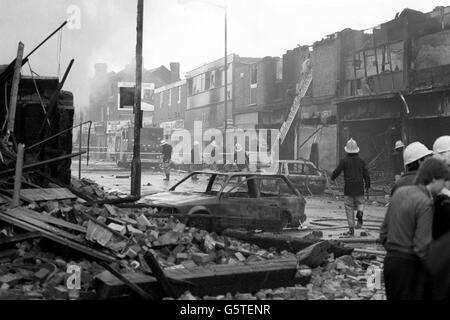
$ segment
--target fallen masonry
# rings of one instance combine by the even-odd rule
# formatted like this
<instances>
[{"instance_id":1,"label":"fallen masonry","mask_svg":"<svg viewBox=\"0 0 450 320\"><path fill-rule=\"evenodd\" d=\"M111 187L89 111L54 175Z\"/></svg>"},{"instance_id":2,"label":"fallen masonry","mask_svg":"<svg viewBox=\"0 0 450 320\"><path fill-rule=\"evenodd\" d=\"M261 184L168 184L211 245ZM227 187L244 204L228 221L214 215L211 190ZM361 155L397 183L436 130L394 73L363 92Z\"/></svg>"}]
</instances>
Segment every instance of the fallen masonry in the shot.
<instances>
[{"instance_id":1,"label":"fallen masonry","mask_svg":"<svg viewBox=\"0 0 450 320\"><path fill-rule=\"evenodd\" d=\"M367 268L378 260L356 260L354 265L340 258L351 257L353 249L332 241L324 241L318 233L300 238L293 238L282 234L252 233L236 230L227 230L220 235L189 227L173 217L154 217L154 211L148 208L124 208L111 204L130 200L117 192L110 194L91 181L73 179L70 188L52 179L51 188L43 189L31 200L12 210L6 203L0 208L0 219L3 229L0 235L0 295L5 298L42 299L119 299L130 298L155 299L236 299L296 299L300 300L342 298L369 299L382 297L383 291L375 292L363 290L364 283L359 277L363 277ZM80 266L79 288L69 288L68 284L75 284L74 273L67 273L69 266ZM360 256L365 254L353 253Z\"/></svg>"}]
</instances>

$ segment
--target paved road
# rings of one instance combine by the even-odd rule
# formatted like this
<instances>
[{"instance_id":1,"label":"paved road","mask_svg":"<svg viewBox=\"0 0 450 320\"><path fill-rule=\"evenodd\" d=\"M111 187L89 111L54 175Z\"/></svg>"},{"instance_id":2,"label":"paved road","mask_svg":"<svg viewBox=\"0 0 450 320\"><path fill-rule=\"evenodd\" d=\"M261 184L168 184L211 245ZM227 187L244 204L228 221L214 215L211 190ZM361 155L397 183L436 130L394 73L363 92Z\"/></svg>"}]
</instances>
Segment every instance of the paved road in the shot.
<instances>
[{"instance_id":1,"label":"paved road","mask_svg":"<svg viewBox=\"0 0 450 320\"><path fill-rule=\"evenodd\" d=\"M308 225L312 228L321 228L329 226L346 226L346 217L342 198L337 200L335 198L323 196L305 196L307 203L305 212L308 218L306 225ZM131 181L130 174L130 170L122 169L118 168L114 163L96 162L91 162L90 167L82 166L82 177L88 178L103 186L108 190L117 190L129 195ZM186 173L176 172L172 173L170 182L163 181L164 175L160 172L154 172L150 170L143 170L142 177L142 195L144 196L167 190L176 183L185 177ZM370 204L366 205L365 212L366 228L362 231L367 231L373 237L378 237L378 229L384 216L386 209L383 205L375 204ZM335 237L347 230L344 228L332 230L327 229L324 234ZM78 176L78 164L74 163L72 170L74 176Z\"/></svg>"}]
</instances>

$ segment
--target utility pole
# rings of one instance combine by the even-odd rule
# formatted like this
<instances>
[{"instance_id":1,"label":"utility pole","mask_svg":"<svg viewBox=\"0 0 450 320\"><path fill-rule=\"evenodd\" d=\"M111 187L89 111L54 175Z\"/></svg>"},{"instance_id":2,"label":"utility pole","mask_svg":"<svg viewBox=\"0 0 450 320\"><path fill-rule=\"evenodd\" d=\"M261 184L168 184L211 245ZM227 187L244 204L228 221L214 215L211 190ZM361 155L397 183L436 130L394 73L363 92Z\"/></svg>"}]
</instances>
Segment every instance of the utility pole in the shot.
<instances>
[{"instance_id":1,"label":"utility pole","mask_svg":"<svg viewBox=\"0 0 450 320\"><path fill-rule=\"evenodd\" d=\"M224 8L225 14L225 38L224 36L225 42L225 54L224 61L225 65L224 74L225 90L224 105L225 119L224 132L225 130L224 139L224 164L226 164L227 154L227 140L228 118L228 56L228 44L227 17L228 13L227 12L228 10L226 4Z\"/></svg>"},{"instance_id":2,"label":"utility pole","mask_svg":"<svg viewBox=\"0 0 450 320\"><path fill-rule=\"evenodd\" d=\"M137 9L137 33L136 56L136 72L135 93L134 102L135 100L134 111L134 143L131 176L131 194L137 197L141 197L141 170L140 147L140 135L142 124L141 99L142 85L142 63L143 41L143 18L144 4L143 0L138 0Z\"/></svg>"}]
</instances>

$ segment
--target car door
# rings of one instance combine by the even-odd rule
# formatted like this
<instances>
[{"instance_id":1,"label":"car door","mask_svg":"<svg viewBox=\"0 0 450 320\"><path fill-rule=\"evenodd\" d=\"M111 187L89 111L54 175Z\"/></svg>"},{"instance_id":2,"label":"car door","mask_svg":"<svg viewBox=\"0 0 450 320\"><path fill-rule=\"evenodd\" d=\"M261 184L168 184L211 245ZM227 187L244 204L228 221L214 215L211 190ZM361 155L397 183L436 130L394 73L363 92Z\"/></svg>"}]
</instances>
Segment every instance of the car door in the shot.
<instances>
[{"instance_id":1,"label":"car door","mask_svg":"<svg viewBox=\"0 0 450 320\"><path fill-rule=\"evenodd\" d=\"M221 198L221 205L225 208L226 214L230 219L233 219L233 227L240 227L251 230L260 229L268 231L274 231L279 230L279 219L281 211L279 205L274 201L261 199L259 195L258 179L257 175L252 177L248 177L241 181L241 183L232 188L225 191Z\"/></svg>"}]
</instances>

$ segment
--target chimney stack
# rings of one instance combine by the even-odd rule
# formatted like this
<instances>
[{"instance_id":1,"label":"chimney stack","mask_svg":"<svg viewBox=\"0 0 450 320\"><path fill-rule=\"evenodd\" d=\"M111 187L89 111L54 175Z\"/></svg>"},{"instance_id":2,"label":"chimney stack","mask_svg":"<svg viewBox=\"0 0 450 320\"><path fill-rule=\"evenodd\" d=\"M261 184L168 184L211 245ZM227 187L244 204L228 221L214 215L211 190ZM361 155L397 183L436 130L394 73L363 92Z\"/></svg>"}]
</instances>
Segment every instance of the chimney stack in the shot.
<instances>
[{"instance_id":1,"label":"chimney stack","mask_svg":"<svg viewBox=\"0 0 450 320\"><path fill-rule=\"evenodd\" d=\"M170 62L171 78L171 83L175 82L180 81L180 63L176 62L172 62L171 64Z\"/></svg>"}]
</instances>

